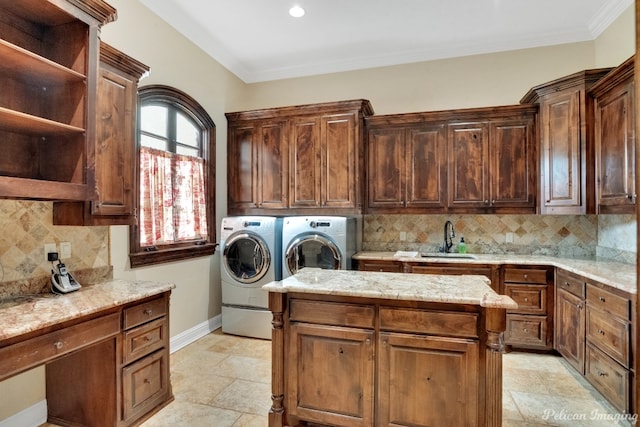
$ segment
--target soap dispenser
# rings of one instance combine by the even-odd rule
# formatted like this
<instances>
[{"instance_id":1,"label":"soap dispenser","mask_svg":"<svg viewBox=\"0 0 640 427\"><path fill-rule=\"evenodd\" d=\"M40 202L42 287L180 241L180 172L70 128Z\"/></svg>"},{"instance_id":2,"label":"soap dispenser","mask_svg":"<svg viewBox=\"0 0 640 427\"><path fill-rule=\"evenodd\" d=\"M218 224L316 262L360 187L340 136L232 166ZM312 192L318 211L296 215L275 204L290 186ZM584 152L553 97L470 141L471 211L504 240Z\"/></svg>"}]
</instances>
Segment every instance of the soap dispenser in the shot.
<instances>
[{"instance_id":1,"label":"soap dispenser","mask_svg":"<svg viewBox=\"0 0 640 427\"><path fill-rule=\"evenodd\" d=\"M467 252L467 247L463 237L461 237L460 242L458 245L458 253L459 253L463 254Z\"/></svg>"}]
</instances>

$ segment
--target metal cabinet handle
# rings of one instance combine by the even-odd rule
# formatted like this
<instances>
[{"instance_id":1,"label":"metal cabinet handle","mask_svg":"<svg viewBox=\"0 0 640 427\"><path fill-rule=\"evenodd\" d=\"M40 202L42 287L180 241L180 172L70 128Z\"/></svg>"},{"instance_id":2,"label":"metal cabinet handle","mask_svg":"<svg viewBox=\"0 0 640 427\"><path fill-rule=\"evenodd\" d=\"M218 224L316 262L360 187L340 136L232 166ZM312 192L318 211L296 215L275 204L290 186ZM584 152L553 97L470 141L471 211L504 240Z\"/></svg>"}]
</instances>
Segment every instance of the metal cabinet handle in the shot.
<instances>
[{"instance_id":1,"label":"metal cabinet handle","mask_svg":"<svg viewBox=\"0 0 640 427\"><path fill-rule=\"evenodd\" d=\"M151 316L153 312L152 309L148 308L144 310L144 314L148 316Z\"/></svg>"},{"instance_id":2,"label":"metal cabinet handle","mask_svg":"<svg viewBox=\"0 0 640 427\"><path fill-rule=\"evenodd\" d=\"M63 343L61 341L57 341L53 344L55 348L59 350L60 349L63 347Z\"/></svg>"},{"instance_id":3,"label":"metal cabinet handle","mask_svg":"<svg viewBox=\"0 0 640 427\"><path fill-rule=\"evenodd\" d=\"M605 302L606 302L605 298L601 296L599 297L599 301L604 303Z\"/></svg>"}]
</instances>

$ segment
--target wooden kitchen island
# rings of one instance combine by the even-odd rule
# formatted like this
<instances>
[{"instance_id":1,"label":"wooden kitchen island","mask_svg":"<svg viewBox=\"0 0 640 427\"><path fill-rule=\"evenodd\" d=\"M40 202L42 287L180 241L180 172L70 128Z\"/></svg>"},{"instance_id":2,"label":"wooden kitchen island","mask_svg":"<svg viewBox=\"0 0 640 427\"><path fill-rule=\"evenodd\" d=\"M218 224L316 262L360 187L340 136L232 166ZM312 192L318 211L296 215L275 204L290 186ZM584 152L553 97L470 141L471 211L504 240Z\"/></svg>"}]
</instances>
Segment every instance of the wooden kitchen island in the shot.
<instances>
[{"instance_id":1,"label":"wooden kitchen island","mask_svg":"<svg viewBox=\"0 0 640 427\"><path fill-rule=\"evenodd\" d=\"M269 416L269 427L292 426L500 426L502 422L502 358L506 310L518 307L513 300L492 290L488 279L483 276L414 275L410 274L327 270L305 268L292 277L268 284L270 310L273 314L272 353L272 405Z\"/></svg>"}]
</instances>

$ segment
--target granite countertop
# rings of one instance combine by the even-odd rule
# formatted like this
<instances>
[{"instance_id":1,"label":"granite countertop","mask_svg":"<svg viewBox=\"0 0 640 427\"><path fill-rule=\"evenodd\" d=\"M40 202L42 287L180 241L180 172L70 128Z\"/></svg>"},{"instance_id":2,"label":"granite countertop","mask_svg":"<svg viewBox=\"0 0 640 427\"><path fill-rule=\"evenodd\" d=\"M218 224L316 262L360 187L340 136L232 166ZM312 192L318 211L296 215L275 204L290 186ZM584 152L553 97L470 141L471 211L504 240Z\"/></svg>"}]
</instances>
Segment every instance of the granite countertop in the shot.
<instances>
[{"instance_id":1,"label":"granite countertop","mask_svg":"<svg viewBox=\"0 0 640 427\"><path fill-rule=\"evenodd\" d=\"M509 297L498 294L490 288L490 282L485 276L473 275L458 276L442 275L424 275L401 273L367 272L348 270L327 270L315 268L304 268L294 275L279 281L272 282L262 287L267 291L280 293L293 292L340 296L347 296L399 300L467 304L498 308L517 308L517 304Z\"/></svg>"},{"instance_id":2,"label":"granite countertop","mask_svg":"<svg viewBox=\"0 0 640 427\"><path fill-rule=\"evenodd\" d=\"M78 291L62 295L50 293L20 297L19 301L0 302L0 340L11 338L37 330L112 308L117 306L136 301L168 291L175 288L175 284L144 281L109 280L105 282L84 286Z\"/></svg>"},{"instance_id":3,"label":"granite countertop","mask_svg":"<svg viewBox=\"0 0 640 427\"><path fill-rule=\"evenodd\" d=\"M467 254L475 258L455 258L456 254L439 258L432 257L424 258L419 254L412 256L396 256L396 252L367 252L363 251L354 255L353 259L370 260L379 260L409 262L436 263L490 264L500 265L505 264L534 265L547 265L561 268L632 294L637 294L636 266L605 259L577 259L549 256L502 254Z\"/></svg>"}]
</instances>

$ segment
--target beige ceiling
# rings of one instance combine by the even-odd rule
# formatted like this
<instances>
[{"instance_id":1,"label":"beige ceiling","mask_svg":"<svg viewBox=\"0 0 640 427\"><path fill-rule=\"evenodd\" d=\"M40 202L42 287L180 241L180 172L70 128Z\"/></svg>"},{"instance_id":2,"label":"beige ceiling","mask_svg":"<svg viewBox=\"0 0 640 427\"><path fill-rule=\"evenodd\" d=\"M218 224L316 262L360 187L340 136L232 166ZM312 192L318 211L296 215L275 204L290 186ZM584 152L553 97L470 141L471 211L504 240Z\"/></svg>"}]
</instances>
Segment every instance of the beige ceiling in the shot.
<instances>
[{"instance_id":1,"label":"beige ceiling","mask_svg":"<svg viewBox=\"0 0 640 427\"><path fill-rule=\"evenodd\" d=\"M392 65L468 55L593 40L632 4L634 0L139 0L145 5L244 81L248 83ZM287 11L295 4L302 6L307 11L303 18L292 18Z\"/></svg>"}]
</instances>

